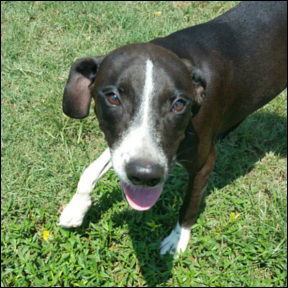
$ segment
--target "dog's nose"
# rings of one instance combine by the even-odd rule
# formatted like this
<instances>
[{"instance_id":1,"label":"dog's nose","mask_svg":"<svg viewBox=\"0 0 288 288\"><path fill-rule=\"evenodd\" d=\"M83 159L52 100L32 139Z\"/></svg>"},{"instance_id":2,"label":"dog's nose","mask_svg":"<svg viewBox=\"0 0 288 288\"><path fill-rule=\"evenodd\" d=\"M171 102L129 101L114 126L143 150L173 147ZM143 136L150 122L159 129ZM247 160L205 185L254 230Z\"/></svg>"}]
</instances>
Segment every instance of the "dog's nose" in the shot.
<instances>
[{"instance_id":1,"label":"dog's nose","mask_svg":"<svg viewBox=\"0 0 288 288\"><path fill-rule=\"evenodd\" d=\"M151 187L155 186L160 183L163 178L164 174L164 168L158 164L142 160L133 160L135 161L130 161L126 166L126 171L128 179L130 180L132 184L136 185L147 186L151 186Z\"/></svg>"}]
</instances>

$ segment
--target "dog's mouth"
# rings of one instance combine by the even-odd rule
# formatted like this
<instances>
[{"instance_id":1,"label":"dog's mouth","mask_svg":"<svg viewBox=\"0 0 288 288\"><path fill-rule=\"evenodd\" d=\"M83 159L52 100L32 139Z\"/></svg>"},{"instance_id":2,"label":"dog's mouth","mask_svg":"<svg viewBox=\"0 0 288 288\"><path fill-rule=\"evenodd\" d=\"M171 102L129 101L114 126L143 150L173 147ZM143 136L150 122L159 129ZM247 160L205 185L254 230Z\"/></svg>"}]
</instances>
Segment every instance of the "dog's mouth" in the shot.
<instances>
[{"instance_id":1,"label":"dog's mouth","mask_svg":"<svg viewBox=\"0 0 288 288\"><path fill-rule=\"evenodd\" d=\"M144 211L149 209L152 208L159 198L163 189L163 185L155 187L147 187L143 186L135 187L137 186L132 186L122 181L121 180L120 185L122 188L124 193L123 193L129 205L134 209L140 211Z\"/></svg>"}]
</instances>

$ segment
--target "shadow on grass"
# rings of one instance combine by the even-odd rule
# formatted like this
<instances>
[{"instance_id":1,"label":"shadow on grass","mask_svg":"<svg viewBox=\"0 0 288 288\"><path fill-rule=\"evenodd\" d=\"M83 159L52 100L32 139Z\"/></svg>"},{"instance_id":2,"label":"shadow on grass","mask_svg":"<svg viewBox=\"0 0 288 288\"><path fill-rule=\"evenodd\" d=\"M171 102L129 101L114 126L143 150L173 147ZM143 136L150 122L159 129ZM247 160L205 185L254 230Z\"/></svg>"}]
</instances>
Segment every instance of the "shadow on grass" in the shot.
<instances>
[{"instance_id":1,"label":"shadow on grass","mask_svg":"<svg viewBox=\"0 0 288 288\"><path fill-rule=\"evenodd\" d=\"M160 257L159 252L160 241L168 235L178 219L178 214L181 206L185 191L183 188L187 179L187 175L182 167L176 167L166 184L163 194L158 202L152 210L143 213L127 209L123 212L114 214L112 219L116 226L122 225L123 221L129 225L129 232L139 263L142 276L145 280L147 286L151 286L164 285L173 275L173 258L169 256ZM217 144L217 164L209 180L208 190L203 200L201 214L204 210L205 206L205 197L216 188L220 189L233 181L249 172L262 157L268 152L272 152L283 157L287 156L286 131L286 118L277 115L273 113L263 112L259 112L249 117L234 131L223 140ZM106 198L100 199L99 206L92 208L90 213L92 222L97 222L101 216L112 204L115 200L120 202L123 198L119 190L115 191Z\"/></svg>"}]
</instances>

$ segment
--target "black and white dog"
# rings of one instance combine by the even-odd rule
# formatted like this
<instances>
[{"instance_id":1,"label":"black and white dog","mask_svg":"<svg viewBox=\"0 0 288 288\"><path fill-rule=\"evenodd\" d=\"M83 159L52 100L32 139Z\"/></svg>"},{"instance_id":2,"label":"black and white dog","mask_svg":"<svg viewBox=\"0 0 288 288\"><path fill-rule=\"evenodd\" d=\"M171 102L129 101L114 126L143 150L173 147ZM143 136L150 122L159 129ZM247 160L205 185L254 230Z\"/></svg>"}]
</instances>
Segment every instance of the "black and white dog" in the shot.
<instances>
[{"instance_id":1,"label":"black and white dog","mask_svg":"<svg viewBox=\"0 0 288 288\"><path fill-rule=\"evenodd\" d=\"M257 2L244 2L212 21L176 32L164 38L157 38L148 43L130 44L117 49L106 56L90 57L79 59L73 65L64 91L63 110L69 116L75 118L83 118L88 115L91 99L95 100L95 111L101 127L109 146L100 157L85 170L80 179L76 193L60 216L59 225L66 227L76 227L81 225L85 214L91 205L90 194L99 178L112 167L119 176L126 200L132 208L143 211L151 208L160 197L168 172L176 161L183 165L189 173L189 182L179 220L172 232L161 242L161 254L185 251L189 240L191 225L196 221L202 196L208 177L214 166L215 156L214 142L217 137L226 135L243 121L251 113L267 103L285 89L287 82L287 2Z\"/></svg>"}]
</instances>

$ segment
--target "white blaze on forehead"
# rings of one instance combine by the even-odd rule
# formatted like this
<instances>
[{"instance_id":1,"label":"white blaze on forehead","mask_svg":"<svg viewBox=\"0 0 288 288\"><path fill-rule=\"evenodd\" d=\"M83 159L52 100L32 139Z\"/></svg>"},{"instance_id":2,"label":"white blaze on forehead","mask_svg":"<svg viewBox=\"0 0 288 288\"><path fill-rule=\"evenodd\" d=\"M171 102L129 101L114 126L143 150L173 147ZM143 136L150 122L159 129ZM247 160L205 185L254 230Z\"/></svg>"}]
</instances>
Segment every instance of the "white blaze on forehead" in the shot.
<instances>
[{"instance_id":1,"label":"white blaze on forehead","mask_svg":"<svg viewBox=\"0 0 288 288\"><path fill-rule=\"evenodd\" d=\"M149 109L152 103L151 104L153 97L153 64L149 58L146 62L145 84L144 86L143 97L143 101L140 110L142 107L143 111L143 115L142 124L144 126L148 126L149 118Z\"/></svg>"},{"instance_id":2,"label":"white blaze on forehead","mask_svg":"<svg viewBox=\"0 0 288 288\"><path fill-rule=\"evenodd\" d=\"M123 136L119 142L113 147L112 154L112 162L115 170L122 180L126 182L128 181L125 170L125 165L130 161L134 159L146 159L161 165L163 166L166 172L168 172L168 167L167 160L161 147L157 143L155 128L155 122L152 120L155 119L152 102L155 90L154 88L153 73L153 63L149 58L145 64L145 78L142 95L139 95L141 100L138 110L134 116L130 126L127 131L123 131Z\"/></svg>"}]
</instances>

